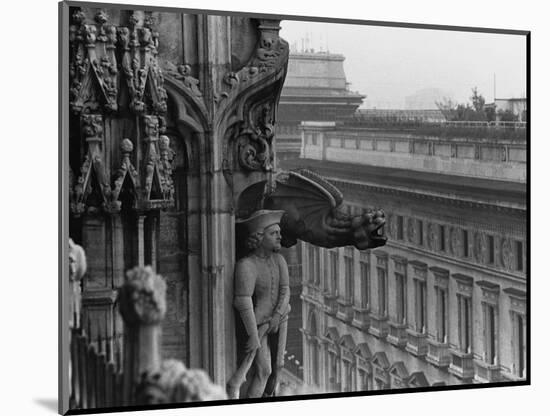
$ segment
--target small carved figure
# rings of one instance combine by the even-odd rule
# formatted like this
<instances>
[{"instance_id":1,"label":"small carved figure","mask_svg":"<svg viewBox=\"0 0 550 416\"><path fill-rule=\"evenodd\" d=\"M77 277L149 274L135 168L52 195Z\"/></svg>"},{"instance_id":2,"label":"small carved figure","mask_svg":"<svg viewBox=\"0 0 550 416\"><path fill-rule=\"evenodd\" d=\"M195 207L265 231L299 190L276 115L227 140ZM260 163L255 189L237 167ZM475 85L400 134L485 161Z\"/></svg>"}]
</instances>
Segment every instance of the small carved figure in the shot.
<instances>
[{"instance_id":1,"label":"small carved figure","mask_svg":"<svg viewBox=\"0 0 550 416\"><path fill-rule=\"evenodd\" d=\"M278 382L278 375L284 364L284 353L286 345L288 313L290 309L289 302L290 295L288 269L285 259L278 252L281 248L281 237L279 223L285 211L259 210L240 223L248 230L247 244L252 251L249 255L241 259L236 265L234 305L244 325L248 338L246 342L244 359L228 383L228 394L230 398L239 398L239 391L248 371L252 367L253 376L244 397L253 397L272 396L275 392Z\"/></svg>"}]
</instances>

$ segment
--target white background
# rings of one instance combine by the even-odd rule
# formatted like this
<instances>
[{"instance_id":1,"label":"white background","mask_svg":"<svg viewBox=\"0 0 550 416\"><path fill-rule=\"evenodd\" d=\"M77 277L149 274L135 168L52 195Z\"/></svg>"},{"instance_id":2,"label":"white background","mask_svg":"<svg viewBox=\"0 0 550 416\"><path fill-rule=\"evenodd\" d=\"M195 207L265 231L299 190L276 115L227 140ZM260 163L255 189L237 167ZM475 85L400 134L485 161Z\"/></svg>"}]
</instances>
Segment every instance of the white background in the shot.
<instances>
[{"instance_id":1,"label":"white background","mask_svg":"<svg viewBox=\"0 0 550 416\"><path fill-rule=\"evenodd\" d=\"M2 126L0 171L1 185L0 215L2 243L0 277L2 282L0 356L2 361L0 415L31 415L54 414L57 393L57 237L58 215L57 195L58 171L57 148L58 133L57 108L57 3L52 0L32 1L13 1L3 3L1 67ZM549 299L549 278L544 273L547 251L545 245L549 231L546 211L548 184L546 167L549 153L548 116L550 38L547 12L542 1L389 1L372 3L343 0L328 3L290 0L263 2L247 0L234 0L229 3L219 0L158 1L146 0L151 5L332 17L532 30L532 198L531 202L532 224L532 386L522 387L317 400L313 401L171 410L125 414L172 415L224 414L228 416L266 414L349 414L354 411L363 414L490 415L548 414L550 395L548 350L550 346L547 306Z\"/></svg>"}]
</instances>

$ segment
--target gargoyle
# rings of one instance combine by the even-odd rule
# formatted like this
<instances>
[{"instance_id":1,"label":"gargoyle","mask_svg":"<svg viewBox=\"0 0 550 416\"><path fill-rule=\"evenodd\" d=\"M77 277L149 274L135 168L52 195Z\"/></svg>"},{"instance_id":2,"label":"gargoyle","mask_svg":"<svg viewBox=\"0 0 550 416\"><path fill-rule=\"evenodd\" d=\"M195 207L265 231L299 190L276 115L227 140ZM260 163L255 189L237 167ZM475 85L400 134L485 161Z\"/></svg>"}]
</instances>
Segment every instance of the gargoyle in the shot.
<instances>
[{"instance_id":1,"label":"gargoyle","mask_svg":"<svg viewBox=\"0 0 550 416\"><path fill-rule=\"evenodd\" d=\"M275 187L263 197L263 205L264 209L282 210L286 212L281 221L282 245L288 247L296 244L298 239L320 246L328 248L352 245L360 250L376 248L385 245L387 238L384 228L385 222L385 213L379 209L369 210L364 214L353 216L342 211L343 196L337 188L321 177L313 172L303 169L297 171L281 172L275 178Z\"/></svg>"}]
</instances>

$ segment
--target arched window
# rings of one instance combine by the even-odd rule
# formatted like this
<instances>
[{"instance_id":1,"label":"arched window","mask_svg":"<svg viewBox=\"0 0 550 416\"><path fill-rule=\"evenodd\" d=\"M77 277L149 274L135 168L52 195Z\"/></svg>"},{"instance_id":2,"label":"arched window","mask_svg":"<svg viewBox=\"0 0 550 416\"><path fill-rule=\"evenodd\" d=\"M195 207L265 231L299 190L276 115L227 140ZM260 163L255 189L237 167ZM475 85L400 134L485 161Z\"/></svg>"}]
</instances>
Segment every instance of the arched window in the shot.
<instances>
[{"instance_id":1,"label":"arched window","mask_svg":"<svg viewBox=\"0 0 550 416\"><path fill-rule=\"evenodd\" d=\"M320 379L319 375L320 371L319 356L318 333L316 319L314 313L312 312L309 318L309 333L310 337L308 341L309 357L309 369L312 383L319 387L320 384Z\"/></svg>"}]
</instances>

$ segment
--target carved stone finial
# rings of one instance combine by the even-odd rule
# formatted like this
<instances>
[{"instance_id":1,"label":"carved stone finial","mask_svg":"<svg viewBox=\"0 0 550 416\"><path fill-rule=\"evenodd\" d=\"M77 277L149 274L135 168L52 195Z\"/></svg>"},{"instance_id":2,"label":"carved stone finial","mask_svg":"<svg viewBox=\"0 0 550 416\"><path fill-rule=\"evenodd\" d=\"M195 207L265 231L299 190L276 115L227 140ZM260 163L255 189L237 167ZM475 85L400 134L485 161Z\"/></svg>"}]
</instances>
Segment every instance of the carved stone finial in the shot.
<instances>
[{"instance_id":1,"label":"carved stone finial","mask_svg":"<svg viewBox=\"0 0 550 416\"><path fill-rule=\"evenodd\" d=\"M103 135L103 119L101 115L82 115L82 131L83 135L87 140L91 138L101 138Z\"/></svg>"},{"instance_id":2,"label":"carved stone finial","mask_svg":"<svg viewBox=\"0 0 550 416\"><path fill-rule=\"evenodd\" d=\"M166 360L161 364L160 371L144 374L137 388L138 404L156 404L186 402L212 400L221 400L228 399L222 387L214 384L204 370L196 369L187 369L182 362L175 360Z\"/></svg>"},{"instance_id":3,"label":"carved stone finial","mask_svg":"<svg viewBox=\"0 0 550 416\"><path fill-rule=\"evenodd\" d=\"M87 266L85 253L82 247L76 244L69 238L69 277L71 281L81 280L86 271Z\"/></svg>"},{"instance_id":4,"label":"carved stone finial","mask_svg":"<svg viewBox=\"0 0 550 416\"><path fill-rule=\"evenodd\" d=\"M150 266L145 267L137 267L127 272L125 284L119 289L118 298L120 306L120 312L126 324L132 326L138 324L157 324L162 321L166 312L166 284L164 280L160 275L156 274Z\"/></svg>"},{"instance_id":5,"label":"carved stone finial","mask_svg":"<svg viewBox=\"0 0 550 416\"><path fill-rule=\"evenodd\" d=\"M156 22L156 19L150 14L146 14L144 18L143 26L147 28L152 29Z\"/></svg>"},{"instance_id":6,"label":"carved stone finial","mask_svg":"<svg viewBox=\"0 0 550 416\"><path fill-rule=\"evenodd\" d=\"M148 116L150 115L143 117L145 130L145 136L150 139L149 140L153 138L156 139L158 138L159 121L157 116Z\"/></svg>"},{"instance_id":7,"label":"carved stone finial","mask_svg":"<svg viewBox=\"0 0 550 416\"><path fill-rule=\"evenodd\" d=\"M161 151L161 152L165 152L169 150L170 142L170 141L169 137L165 135L161 135L159 138L159 147Z\"/></svg>"},{"instance_id":8,"label":"carved stone finial","mask_svg":"<svg viewBox=\"0 0 550 416\"><path fill-rule=\"evenodd\" d=\"M72 15L72 21L73 23L78 25L82 25L86 18L85 14L81 9L77 9Z\"/></svg>"},{"instance_id":9,"label":"carved stone finial","mask_svg":"<svg viewBox=\"0 0 550 416\"><path fill-rule=\"evenodd\" d=\"M129 18L129 22L128 20L129 25L133 30L138 23L139 23L139 19L136 13L134 11Z\"/></svg>"},{"instance_id":10,"label":"carved stone finial","mask_svg":"<svg viewBox=\"0 0 550 416\"><path fill-rule=\"evenodd\" d=\"M134 147L132 142L130 139L126 138L124 138L121 143L120 147L122 152L125 153L130 153L132 152Z\"/></svg>"},{"instance_id":11,"label":"carved stone finial","mask_svg":"<svg viewBox=\"0 0 550 416\"><path fill-rule=\"evenodd\" d=\"M108 20L108 16L105 10L99 10L94 17L94 19L97 23L101 25L105 24Z\"/></svg>"}]
</instances>

